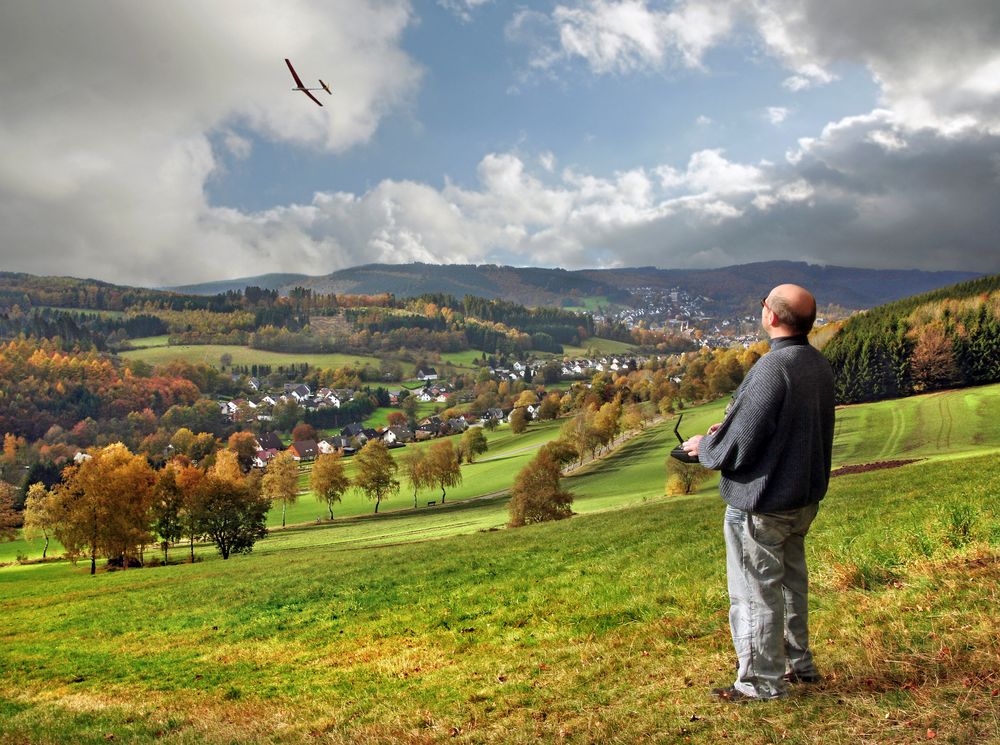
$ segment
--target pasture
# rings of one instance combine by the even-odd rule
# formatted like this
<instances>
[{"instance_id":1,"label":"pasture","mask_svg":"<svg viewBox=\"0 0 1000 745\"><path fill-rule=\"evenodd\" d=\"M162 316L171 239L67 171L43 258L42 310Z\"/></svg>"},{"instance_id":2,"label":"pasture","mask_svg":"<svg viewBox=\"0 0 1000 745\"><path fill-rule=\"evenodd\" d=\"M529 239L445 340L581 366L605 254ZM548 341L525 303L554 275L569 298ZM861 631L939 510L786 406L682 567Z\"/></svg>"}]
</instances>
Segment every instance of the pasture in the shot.
<instances>
[{"instance_id":1,"label":"pasture","mask_svg":"<svg viewBox=\"0 0 1000 745\"><path fill-rule=\"evenodd\" d=\"M267 539L252 556L88 577L63 563L0 570L0 594L4 607L0 737L9 742L277 742L536 742L815 742L912 742L932 736L945 742L984 742L1000 736L996 672L1000 658L995 630L1000 522L994 499L1000 480L995 454L961 461L929 461L892 470L835 479L808 545L813 571L813 639L827 682L772 704L731 707L711 702L706 689L729 681L731 670L721 536L722 505L712 493L656 501L516 530L478 532L398 545L331 540L405 520L402 516L313 531L315 541ZM954 515L972 509L969 532L956 531ZM453 521L476 510L465 504L449 513ZM424 538L437 536L429 523Z\"/></svg>"},{"instance_id":2,"label":"pasture","mask_svg":"<svg viewBox=\"0 0 1000 745\"><path fill-rule=\"evenodd\" d=\"M607 354L614 354L633 353L636 347L632 344L609 339L605 339L597 337L592 337L585 340L583 344L579 346L563 345L564 351L562 356L573 357L585 357L590 349L595 349L598 353Z\"/></svg>"},{"instance_id":3,"label":"pasture","mask_svg":"<svg viewBox=\"0 0 1000 745\"><path fill-rule=\"evenodd\" d=\"M153 365L164 364L179 358L191 363L202 363L221 368L220 358L224 354L232 355L232 365L269 365L276 370L280 366L289 367L304 364L323 369L348 366L361 367L368 365L378 369L381 361L375 357L333 353L321 354L287 353L253 349L245 346L213 344L199 345L169 345L159 342L167 337L149 337L129 341L136 349L121 352L120 356L125 359L138 359Z\"/></svg>"},{"instance_id":4,"label":"pasture","mask_svg":"<svg viewBox=\"0 0 1000 745\"><path fill-rule=\"evenodd\" d=\"M835 478L807 545L814 578L811 611L814 649L827 681L817 687L797 687L787 701L732 708L709 700L708 687L730 683L732 666L721 536L722 506L712 481L688 497L663 497L664 456L673 443L672 421L650 428L609 455L574 472L562 484L577 496L570 521L506 530L506 496L474 497L508 488L521 462L555 434L555 423L514 436L505 428L493 433L483 461L464 468L465 482L443 506L368 516L372 505L358 501L355 516L273 532L248 555L221 561L210 546L200 546L196 563L86 576L86 569L63 562L0 568L0 602L4 609L0 742L441 742L829 742L833 743L984 742L1000 739L1000 653L995 618L1000 582L1000 431L1000 385L839 409L835 465L901 457L926 458L908 466ZM723 401L686 411L682 433L701 432L722 414ZM407 504L405 489L389 507ZM303 494L313 513L321 506Z\"/></svg>"}]
</instances>

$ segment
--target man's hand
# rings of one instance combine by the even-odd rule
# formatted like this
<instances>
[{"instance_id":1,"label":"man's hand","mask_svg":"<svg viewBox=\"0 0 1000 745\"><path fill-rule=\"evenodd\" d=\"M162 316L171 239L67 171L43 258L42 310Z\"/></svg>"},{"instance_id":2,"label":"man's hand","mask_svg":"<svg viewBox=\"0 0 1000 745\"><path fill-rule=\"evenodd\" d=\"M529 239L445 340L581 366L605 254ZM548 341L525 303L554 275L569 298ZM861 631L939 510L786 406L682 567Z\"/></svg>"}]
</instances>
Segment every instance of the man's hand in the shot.
<instances>
[{"instance_id":1,"label":"man's hand","mask_svg":"<svg viewBox=\"0 0 1000 745\"><path fill-rule=\"evenodd\" d=\"M684 442L681 447L690 455L697 456L700 444L704 436L702 435L695 435Z\"/></svg>"},{"instance_id":2,"label":"man's hand","mask_svg":"<svg viewBox=\"0 0 1000 745\"><path fill-rule=\"evenodd\" d=\"M699 451L700 444L704 436L702 435L696 435L684 442L681 447L692 456L697 456ZM715 423L709 427L707 434L710 435L717 431L721 427L721 423Z\"/></svg>"}]
</instances>

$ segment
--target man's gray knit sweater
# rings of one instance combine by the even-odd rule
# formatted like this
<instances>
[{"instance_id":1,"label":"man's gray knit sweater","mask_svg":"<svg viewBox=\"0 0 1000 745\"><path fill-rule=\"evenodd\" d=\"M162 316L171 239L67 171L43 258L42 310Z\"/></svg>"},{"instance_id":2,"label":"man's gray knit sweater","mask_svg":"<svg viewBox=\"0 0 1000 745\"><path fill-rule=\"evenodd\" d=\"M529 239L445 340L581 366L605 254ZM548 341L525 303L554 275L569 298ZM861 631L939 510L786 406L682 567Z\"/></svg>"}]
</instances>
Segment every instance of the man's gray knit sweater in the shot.
<instances>
[{"instance_id":1,"label":"man's gray knit sweater","mask_svg":"<svg viewBox=\"0 0 1000 745\"><path fill-rule=\"evenodd\" d=\"M830 474L834 425L834 386L832 369L821 353L809 345L805 335L771 340L771 350L755 363L736 392L731 407L717 431L701 440L698 459L706 467L723 471L719 490L722 498L733 507L752 512L772 512L795 509L820 501L826 493Z\"/></svg>"}]
</instances>

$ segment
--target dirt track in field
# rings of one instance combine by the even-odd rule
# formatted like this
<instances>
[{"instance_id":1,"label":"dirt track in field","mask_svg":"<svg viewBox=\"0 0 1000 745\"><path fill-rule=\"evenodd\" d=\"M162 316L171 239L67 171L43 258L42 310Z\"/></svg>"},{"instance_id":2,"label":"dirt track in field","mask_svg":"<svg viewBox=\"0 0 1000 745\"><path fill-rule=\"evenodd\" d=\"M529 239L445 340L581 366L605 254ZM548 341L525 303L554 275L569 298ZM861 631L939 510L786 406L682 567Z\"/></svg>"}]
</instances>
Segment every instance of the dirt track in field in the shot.
<instances>
[{"instance_id":1,"label":"dirt track in field","mask_svg":"<svg viewBox=\"0 0 1000 745\"><path fill-rule=\"evenodd\" d=\"M901 460L890 460L844 466L836 469L831 472L831 477L869 472L872 471L899 467L923 460L924 459L903 459Z\"/></svg>"}]
</instances>

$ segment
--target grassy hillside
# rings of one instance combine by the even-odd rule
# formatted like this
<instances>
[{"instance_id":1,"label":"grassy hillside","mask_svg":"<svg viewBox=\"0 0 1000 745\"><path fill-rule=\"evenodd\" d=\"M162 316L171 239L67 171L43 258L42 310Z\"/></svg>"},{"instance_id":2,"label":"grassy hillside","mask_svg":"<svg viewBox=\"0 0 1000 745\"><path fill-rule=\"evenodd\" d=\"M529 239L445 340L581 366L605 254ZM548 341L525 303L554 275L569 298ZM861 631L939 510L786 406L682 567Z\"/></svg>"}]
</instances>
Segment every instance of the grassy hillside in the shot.
<instances>
[{"instance_id":1,"label":"grassy hillside","mask_svg":"<svg viewBox=\"0 0 1000 745\"><path fill-rule=\"evenodd\" d=\"M1000 384L935 393L862 405L845 406L838 409L834 453L835 464L839 465L900 458L945 457L994 450L1000 443Z\"/></svg>"},{"instance_id":2,"label":"grassy hillside","mask_svg":"<svg viewBox=\"0 0 1000 745\"><path fill-rule=\"evenodd\" d=\"M1000 446L1000 384L870 404L839 408L834 451L834 467L904 458L951 458L993 452ZM665 479L664 456L674 442L671 422L653 428L599 463L586 467L563 482L578 496L574 509L580 513L662 497ZM560 422L533 424L526 433L515 437L506 426L487 435L491 448L475 465L463 464L463 485L448 490L447 502L457 502L508 489L517 473L543 443L556 436ZM377 532L388 543L421 535L420 519L430 511L440 511L440 490L432 489L418 492L419 513ZM503 524L506 519L506 508L499 502L483 513L465 510L460 519L444 518L450 533L470 532ZM303 494L286 511L288 525L312 523L326 516L325 508L308 492L308 471L299 479ZM725 401L721 401L686 411L680 431L686 436L705 431L710 424L721 419ZM369 516L374 505L352 490L335 509L337 519ZM0 543L0 563L13 561L19 553L34 559L41 556L42 541ZM382 505L382 513L412 508L412 493L403 475L400 494ZM280 507L272 509L267 522L272 528L281 524ZM702 487L702 493L712 493L718 478L714 476ZM49 551L57 555L61 550L56 543ZM392 451L397 458L407 451L402 449ZM439 502L429 511L427 501ZM327 530L325 524L311 530ZM258 548L265 551L269 539Z\"/></svg>"},{"instance_id":3,"label":"grassy hillside","mask_svg":"<svg viewBox=\"0 0 1000 745\"><path fill-rule=\"evenodd\" d=\"M138 348L119 354L125 359L139 359L153 365L162 364L179 358L192 363L203 363L219 367L221 354L232 355L232 365L250 365L257 364L270 365L275 369L279 366L291 366L303 363L322 368L370 365L378 369L381 360L375 357L331 353L327 354L291 353L274 352L235 345L174 345L158 344L157 341L166 337L148 337L130 342Z\"/></svg>"},{"instance_id":4,"label":"grassy hillside","mask_svg":"<svg viewBox=\"0 0 1000 745\"><path fill-rule=\"evenodd\" d=\"M834 742L917 742L932 737L945 742L984 742L1000 737L1000 701L995 692L1000 655L995 634L1000 526L995 497L1000 485L1000 469L993 455L964 460L960 469L942 461L836 479L808 543L814 576L812 626L818 661L829 680L817 689L796 689L789 701L728 708L709 701L707 687L729 682L732 672L721 537L722 505L710 494L578 517L567 522L358 551L350 544L299 545L230 560L87 577L63 564L0 570L0 595L4 608L0 739L7 742L373 742L730 742Z\"/></svg>"},{"instance_id":5,"label":"grassy hillside","mask_svg":"<svg viewBox=\"0 0 1000 745\"><path fill-rule=\"evenodd\" d=\"M579 357L585 356L590 349L596 349L599 353L606 354L613 354L630 353L635 351L636 347L635 345L624 342L596 337L592 337L585 340L584 345L578 346L564 345L564 356Z\"/></svg>"},{"instance_id":6,"label":"grassy hillside","mask_svg":"<svg viewBox=\"0 0 1000 745\"><path fill-rule=\"evenodd\" d=\"M504 496L279 531L258 544L253 554L222 561L206 546L198 563L89 576L67 563L1 567L0 742L387 742L824 742L834 743L987 742L1000 740L1000 655L995 618L1000 582L1000 428L1000 385L838 410L836 465L918 455L927 458L903 467L835 478L807 546L813 573L811 612L814 648L827 682L768 705L729 707L709 701L707 688L731 682L732 669L721 535L722 505L711 482L689 498L663 497L664 456L673 439L669 424L650 429L599 463L588 465L563 482L577 497L572 520L515 530L495 530L507 520ZM504 429L491 435L491 460L465 467L467 497L510 482L521 461L555 431L538 427L517 438ZM723 401L686 412L682 433L701 432L721 415Z\"/></svg>"}]
</instances>

